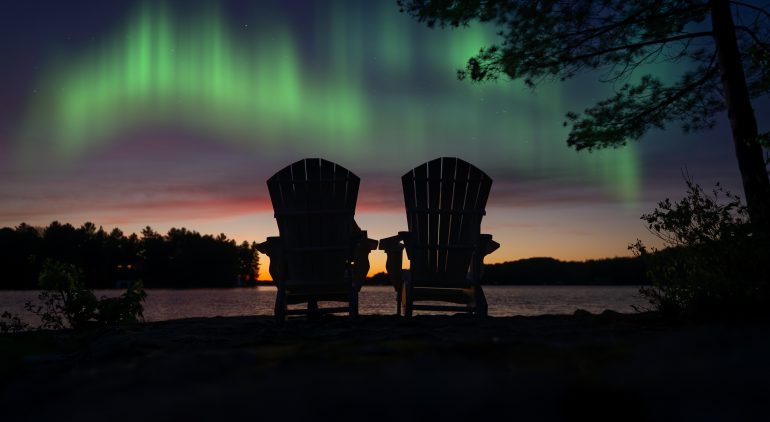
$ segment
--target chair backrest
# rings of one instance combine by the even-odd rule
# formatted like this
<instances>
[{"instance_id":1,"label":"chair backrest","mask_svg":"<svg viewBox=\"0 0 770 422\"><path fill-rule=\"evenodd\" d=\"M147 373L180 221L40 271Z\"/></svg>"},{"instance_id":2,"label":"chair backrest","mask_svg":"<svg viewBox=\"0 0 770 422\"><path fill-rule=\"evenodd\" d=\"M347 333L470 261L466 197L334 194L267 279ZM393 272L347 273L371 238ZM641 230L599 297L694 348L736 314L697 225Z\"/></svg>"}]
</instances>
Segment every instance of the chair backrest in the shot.
<instances>
[{"instance_id":1,"label":"chair backrest","mask_svg":"<svg viewBox=\"0 0 770 422\"><path fill-rule=\"evenodd\" d=\"M471 259L479 241L480 226L491 187L492 181L486 174L474 166L458 158L442 157L423 164L405 174L402 178L404 196L410 240L406 244L411 266L412 282L416 285L465 285Z\"/></svg>"},{"instance_id":2,"label":"chair backrest","mask_svg":"<svg viewBox=\"0 0 770 422\"><path fill-rule=\"evenodd\" d=\"M267 183L280 234L282 254L285 259L287 273L281 277L288 282L311 283L324 283L343 282L347 268L352 258L351 244L354 215L360 179L350 171L334 163L318 158L310 158L298 161L284 168L268 179Z\"/></svg>"}]
</instances>

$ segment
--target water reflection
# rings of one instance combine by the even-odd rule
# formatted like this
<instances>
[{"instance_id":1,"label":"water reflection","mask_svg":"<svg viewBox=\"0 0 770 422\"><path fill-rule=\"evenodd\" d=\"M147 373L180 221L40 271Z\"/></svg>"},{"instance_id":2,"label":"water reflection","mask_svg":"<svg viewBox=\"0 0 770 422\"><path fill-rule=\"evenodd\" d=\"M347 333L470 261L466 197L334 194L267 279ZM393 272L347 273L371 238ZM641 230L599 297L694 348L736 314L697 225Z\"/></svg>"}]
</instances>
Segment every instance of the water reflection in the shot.
<instances>
[{"instance_id":1,"label":"water reflection","mask_svg":"<svg viewBox=\"0 0 770 422\"><path fill-rule=\"evenodd\" d=\"M647 303L639 296L637 287L621 286L485 286L485 291L489 303L491 316L500 316L556 314L571 314L577 309L583 309L596 314L608 308L619 312L633 312L632 305L642 306ZM275 287L259 287L253 288L173 290L167 289L149 289L144 314L146 321L155 321L194 317L261 315L272 315L276 291ZM360 314L394 314L396 307L394 290L390 287L366 287L360 293ZM23 309L24 302L36 298L37 291L1 291L0 296L0 310L7 310L21 315L30 322ZM115 296L122 292L115 290L100 290L95 292L97 296Z\"/></svg>"}]
</instances>

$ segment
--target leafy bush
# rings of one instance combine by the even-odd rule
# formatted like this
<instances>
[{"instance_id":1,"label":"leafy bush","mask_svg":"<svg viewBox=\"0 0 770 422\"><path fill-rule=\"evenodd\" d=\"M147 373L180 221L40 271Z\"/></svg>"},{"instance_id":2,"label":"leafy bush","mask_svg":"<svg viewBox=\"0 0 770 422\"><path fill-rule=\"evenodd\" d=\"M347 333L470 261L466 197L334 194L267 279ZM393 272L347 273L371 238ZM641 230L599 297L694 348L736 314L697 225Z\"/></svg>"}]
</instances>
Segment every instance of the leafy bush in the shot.
<instances>
[{"instance_id":1,"label":"leafy bush","mask_svg":"<svg viewBox=\"0 0 770 422\"><path fill-rule=\"evenodd\" d=\"M768 252L770 248L769 240L753 236L746 209L739 198L717 184L710 194L686 177L687 193L683 199L673 203L668 199L660 202L654 211L641 217L645 221L650 232L662 240L666 248L660 251L653 249L649 252L640 240L628 247L638 255L642 255L647 269L647 277L653 286L639 290L649 301L653 308L667 314L687 314L699 316L729 314L752 314L767 311L767 306L770 302L770 293Z\"/></svg>"},{"instance_id":2,"label":"leafy bush","mask_svg":"<svg viewBox=\"0 0 770 422\"><path fill-rule=\"evenodd\" d=\"M43 291L38 295L39 303L26 302L25 309L41 318L41 328L54 329L60 329L65 327L65 323L75 329L81 328L87 325L113 325L123 323L134 322L142 317L143 307L142 303L146 297L146 293L141 282L137 282L119 297L112 298L104 297L97 299L93 292L84 287L82 271L73 265L49 259L44 262L38 279L39 285Z\"/></svg>"},{"instance_id":3,"label":"leafy bush","mask_svg":"<svg viewBox=\"0 0 770 422\"><path fill-rule=\"evenodd\" d=\"M143 307L142 303L146 297L142 282L140 281L135 283L124 293L119 297L113 298L101 297L97 303L97 312L95 316L96 321L106 325L112 325L126 323L136 322L143 317Z\"/></svg>"},{"instance_id":4,"label":"leafy bush","mask_svg":"<svg viewBox=\"0 0 770 422\"><path fill-rule=\"evenodd\" d=\"M20 317L5 310L0 316L0 334L13 333L24 331L28 328L28 324L22 321Z\"/></svg>"}]
</instances>

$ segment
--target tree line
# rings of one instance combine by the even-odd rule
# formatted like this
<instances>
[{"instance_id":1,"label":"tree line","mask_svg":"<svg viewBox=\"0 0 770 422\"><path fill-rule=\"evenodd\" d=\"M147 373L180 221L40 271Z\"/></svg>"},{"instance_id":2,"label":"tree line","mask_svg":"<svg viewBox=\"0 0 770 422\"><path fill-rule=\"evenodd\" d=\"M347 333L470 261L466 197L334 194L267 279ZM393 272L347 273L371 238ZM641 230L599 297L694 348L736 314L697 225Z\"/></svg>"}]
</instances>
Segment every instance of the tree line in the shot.
<instances>
[{"instance_id":1,"label":"tree line","mask_svg":"<svg viewBox=\"0 0 770 422\"><path fill-rule=\"evenodd\" d=\"M548 257L537 257L494 264L485 264L482 279L482 284L487 285L626 285L641 286L650 284L647 278L645 265L641 257L621 257L582 261L562 261ZM388 274L381 272L367 278L365 285L391 285Z\"/></svg>"},{"instance_id":2,"label":"tree line","mask_svg":"<svg viewBox=\"0 0 770 422\"><path fill-rule=\"evenodd\" d=\"M183 228L172 228L164 236L147 226L138 234L125 235L118 227L108 232L88 221L79 227L54 221L46 227L36 227L23 223L13 228L5 227L0 230L0 289L38 289L38 277L44 262L48 259L74 265L82 270L86 288L112 288L141 279L147 288L230 287L256 281L259 269L259 257L254 243L243 242L239 244L222 234L217 236L205 235Z\"/></svg>"},{"instance_id":3,"label":"tree line","mask_svg":"<svg viewBox=\"0 0 770 422\"><path fill-rule=\"evenodd\" d=\"M645 275L645 269L643 261L637 257L619 257L597 260L589 260L584 262L562 261L552 258L532 258L496 264L486 264L482 280L482 284L493 285L628 285L639 286L649 284Z\"/></svg>"}]
</instances>

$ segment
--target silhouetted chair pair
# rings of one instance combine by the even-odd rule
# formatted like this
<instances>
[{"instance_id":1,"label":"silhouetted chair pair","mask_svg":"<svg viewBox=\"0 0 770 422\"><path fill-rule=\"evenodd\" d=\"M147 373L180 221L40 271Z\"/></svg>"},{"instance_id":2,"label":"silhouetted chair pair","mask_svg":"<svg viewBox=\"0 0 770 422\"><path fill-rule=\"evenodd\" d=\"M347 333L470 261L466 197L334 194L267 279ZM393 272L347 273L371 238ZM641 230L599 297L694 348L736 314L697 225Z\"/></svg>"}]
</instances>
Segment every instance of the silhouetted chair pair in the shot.
<instances>
[{"instance_id":1,"label":"silhouetted chair pair","mask_svg":"<svg viewBox=\"0 0 770 422\"><path fill-rule=\"evenodd\" d=\"M358 293L369 268L368 255L379 244L356 226L354 215L360 179L347 169L325 160L316 158L301 160L281 170L267 181L280 236L268 238L258 249L270 257L270 272L278 288L274 315L281 321L288 315L348 312L352 316L358 315ZM486 174L464 161L456 158L438 158L415 168L402 177L408 225L408 231L380 241L379 247L387 253L386 269L397 294L398 311L410 318L414 310L462 311L482 315L487 315L487 305L480 282L484 256L500 246L488 235L480 235L480 226L492 181ZM402 277L402 252L405 247L410 263L410 271ZM345 307L319 308L319 301L347 302ZM421 305L417 301L438 301L451 302L463 306ZM307 303L307 309L289 309L287 305Z\"/></svg>"}]
</instances>

